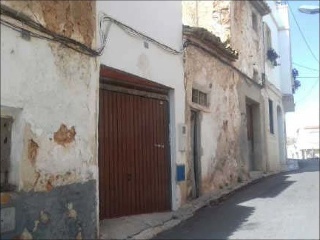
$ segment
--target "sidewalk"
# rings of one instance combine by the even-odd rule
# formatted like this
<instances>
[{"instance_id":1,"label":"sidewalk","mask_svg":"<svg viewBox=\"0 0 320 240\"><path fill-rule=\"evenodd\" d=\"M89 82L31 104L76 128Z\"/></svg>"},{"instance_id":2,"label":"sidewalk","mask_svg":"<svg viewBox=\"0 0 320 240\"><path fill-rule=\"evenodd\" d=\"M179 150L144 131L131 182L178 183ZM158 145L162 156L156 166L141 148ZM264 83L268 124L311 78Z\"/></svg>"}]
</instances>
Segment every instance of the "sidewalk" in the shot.
<instances>
[{"instance_id":1,"label":"sidewalk","mask_svg":"<svg viewBox=\"0 0 320 240\"><path fill-rule=\"evenodd\" d=\"M227 188L213 194L204 195L184 205L176 211L170 212L146 214L123 217L112 219L107 219L100 222L100 239L149 239L161 232L171 228L185 220L193 216L194 213L201 208L213 202L221 200L231 193L244 187L251 183L253 183L271 175L278 173L279 172L275 172L264 174L261 172L254 172L251 176L251 180L240 183L236 186Z\"/></svg>"},{"instance_id":2,"label":"sidewalk","mask_svg":"<svg viewBox=\"0 0 320 240\"><path fill-rule=\"evenodd\" d=\"M287 159L287 163L285 167L284 171L288 171L297 170L299 169L298 159Z\"/></svg>"}]
</instances>

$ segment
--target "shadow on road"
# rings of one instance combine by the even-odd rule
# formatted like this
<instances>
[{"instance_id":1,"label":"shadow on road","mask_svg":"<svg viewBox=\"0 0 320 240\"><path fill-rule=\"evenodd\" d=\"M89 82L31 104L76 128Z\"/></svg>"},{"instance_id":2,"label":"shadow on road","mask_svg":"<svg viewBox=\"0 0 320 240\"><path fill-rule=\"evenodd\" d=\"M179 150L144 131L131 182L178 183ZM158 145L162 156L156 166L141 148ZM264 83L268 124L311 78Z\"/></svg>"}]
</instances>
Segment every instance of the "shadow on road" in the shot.
<instances>
[{"instance_id":1,"label":"shadow on road","mask_svg":"<svg viewBox=\"0 0 320 240\"><path fill-rule=\"evenodd\" d=\"M277 196L295 182L287 180L291 174L295 174L305 172L314 172L319 171L319 160L309 160L307 161L299 161L300 169L295 171L282 173L268 177L263 180L249 185L237 191L232 193L222 202L205 207L201 209L191 218L183 222L177 226L156 236L154 239L226 239L229 237L240 227L250 230L250 228L256 228L251 224L245 224L250 215L255 211L255 207L241 206L241 204L253 199L262 198L274 198Z\"/></svg>"}]
</instances>

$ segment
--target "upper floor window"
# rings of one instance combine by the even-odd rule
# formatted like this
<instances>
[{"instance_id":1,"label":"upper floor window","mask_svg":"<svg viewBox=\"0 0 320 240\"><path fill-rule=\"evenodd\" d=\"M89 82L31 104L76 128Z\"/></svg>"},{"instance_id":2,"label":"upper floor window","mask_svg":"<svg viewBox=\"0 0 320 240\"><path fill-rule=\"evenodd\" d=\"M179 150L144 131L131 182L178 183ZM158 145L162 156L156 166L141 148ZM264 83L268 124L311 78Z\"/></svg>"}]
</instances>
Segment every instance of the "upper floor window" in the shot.
<instances>
[{"instance_id":1,"label":"upper floor window","mask_svg":"<svg viewBox=\"0 0 320 240\"><path fill-rule=\"evenodd\" d=\"M254 13L252 13L252 26L255 31L258 31L258 22L257 15Z\"/></svg>"},{"instance_id":2,"label":"upper floor window","mask_svg":"<svg viewBox=\"0 0 320 240\"><path fill-rule=\"evenodd\" d=\"M206 107L208 106L208 99L207 94L203 92L193 88L192 91L192 102L193 102Z\"/></svg>"},{"instance_id":3,"label":"upper floor window","mask_svg":"<svg viewBox=\"0 0 320 240\"><path fill-rule=\"evenodd\" d=\"M268 50L272 48L272 42L271 31L268 25L266 23L265 25L265 30L266 44L265 42L266 46L267 51Z\"/></svg>"}]
</instances>

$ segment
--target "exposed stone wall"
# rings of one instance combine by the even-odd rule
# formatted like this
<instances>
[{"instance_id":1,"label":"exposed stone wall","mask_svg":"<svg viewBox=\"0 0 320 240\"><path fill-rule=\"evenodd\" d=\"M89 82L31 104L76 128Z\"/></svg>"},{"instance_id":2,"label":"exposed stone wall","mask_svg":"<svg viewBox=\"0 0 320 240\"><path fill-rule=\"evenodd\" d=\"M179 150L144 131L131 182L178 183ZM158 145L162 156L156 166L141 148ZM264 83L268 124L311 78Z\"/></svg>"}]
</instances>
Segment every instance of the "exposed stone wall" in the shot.
<instances>
[{"instance_id":1,"label":"exposed stone wall","mask_svg":"<svg viewBox=\"0 0 320 240\"><path fill-rule=\"evenodd\" d=\"M235 16L231 20L231 39L230 43L232 48L236 49L239 53L239 59L234 65L250 77L253 77L253 71L256 70L258 74L258 82L261 83L261 75L264 71L263 48L262 17L252 5L249 1L232 1L231 8L231 16ZM252 24L252 16L253 12L257 18L257 30L254 30Z\"/></svg>"},{"instance_id":2,"label":"exposed stone wall","mask_svg":"<svg viewBox=\"0 0 320 240\"><path fill-rule=\"evenodd\" d=\"M183 24L193 27L202 27L206 29L221 39L222 42L226 42L230 41L230 1L182 1L183 11Z\"/></svg>"},{"instance_id":3,"label":"exposed stone wall","mask_svg":"<svg viewBox=\"0 0 320 240\"><path fill-rule=\"evenodd\" d=\"M72 38L85 44L90 47L94 44L93 40L95 36L96 23L95 12L96 12L95 5L95 1L32 1L26 0L24 1L1 1L1 3L11 8L28 16L39 23L43 24L48 29L58 34L60 34L66 37Z\"/></svg>"},{"instance_id":4,"label":"exposed stone wall","mask_svg":"<svg viewBox=\"0 0 320 240\"><path fill-rule=\"evenodd\" d=\"M230 67L222 63L217 59L197 48L191 46L186 49L185 58L186 101L187 103L185 115L188 128L190 130L190 120L191 108L199 110L200 116L200 128L201 154L200 158L201 166L201 192L205 193L218 190L227 187L245 179L248 177L240 152L240 141L241 115L239 105L237 86L240 80L239 75ZM193 86L208 93L210 104L208 108L192 103L192 88ZM192 176L191 171L192 167L191 146L191 137L189 131L187 136L188 142L188 150L187 154L188 158L187 178L188 184L188 195L191 196L192 186Z\"/></svg>"},{"instance_id":5,"label":"exposed stone wall","mask_svg":"<svg viewBox=\"0 0 320 240\"><path fill-rule=\"evenodd\" d=\"M253 71L256 70L258 74L258 82L261 82L261 75L263 72L263 52L262 17L249 1L186 1L182 3L183 7L183 23L190 26L203 27L220 38L222 42L226 42L234 49L239 52L239 59L234 65L250 77L253 77ZM254 30L252 24L252 13L255 13L257 17L257 30Z\"/></svg>"}]
</instances>

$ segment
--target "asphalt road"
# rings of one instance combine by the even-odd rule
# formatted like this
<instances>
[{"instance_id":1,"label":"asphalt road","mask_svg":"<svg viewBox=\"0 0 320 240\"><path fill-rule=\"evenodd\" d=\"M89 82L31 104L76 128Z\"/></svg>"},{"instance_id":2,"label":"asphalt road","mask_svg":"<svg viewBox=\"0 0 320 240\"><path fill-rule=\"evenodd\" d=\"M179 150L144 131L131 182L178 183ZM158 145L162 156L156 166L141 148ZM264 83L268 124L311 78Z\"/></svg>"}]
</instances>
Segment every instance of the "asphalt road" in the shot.
<instances>
[{"instance_id":1,"label":"asphalt road","mask_svg":"<svg viewBox=\"0 0 320 240\"><path fill-rule=\"evenodd\" d=\"M223 202L219 204L206 207L201 209L191 218L173 228L158 235L153 239L319 239L319 160L307 160L299 162L300 170L270 176L235 193Z\"/></svg>"}]
</instances>

